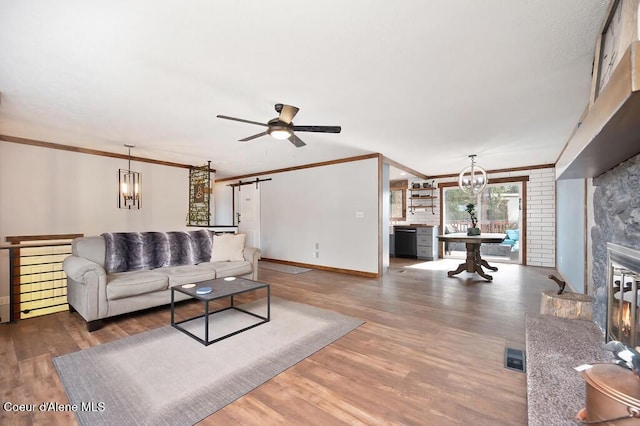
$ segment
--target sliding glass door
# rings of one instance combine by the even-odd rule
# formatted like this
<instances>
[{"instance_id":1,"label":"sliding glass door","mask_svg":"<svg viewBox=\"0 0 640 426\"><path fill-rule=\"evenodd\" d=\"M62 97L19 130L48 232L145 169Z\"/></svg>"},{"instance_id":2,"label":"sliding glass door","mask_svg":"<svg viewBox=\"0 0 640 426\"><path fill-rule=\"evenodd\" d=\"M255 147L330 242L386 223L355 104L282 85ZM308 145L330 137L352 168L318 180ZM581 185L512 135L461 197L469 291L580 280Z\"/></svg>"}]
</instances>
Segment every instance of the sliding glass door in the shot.
<instances>
[{"instance_id":1,"label":"sliding glass door","mask_svg":"<svg viewBox=\"0 0 640 426\"><path fill-rule=\"evenodd\" d=\"M476 196L467 195L456 186L443 187L443 221L445 233L460 232L465 232L470 225L469 215L466 211L466 204L473 203L478 217L478 226L482 233L507 233L507 238L502 244L482 244L482 256L504 261L521 263L520 238L520 232L522 228L522 182L514 182L489 184L486 190ZM463 243L449 243L444 251L445 257L463 257L467 255Z\"/></svg>"}]
</instances>

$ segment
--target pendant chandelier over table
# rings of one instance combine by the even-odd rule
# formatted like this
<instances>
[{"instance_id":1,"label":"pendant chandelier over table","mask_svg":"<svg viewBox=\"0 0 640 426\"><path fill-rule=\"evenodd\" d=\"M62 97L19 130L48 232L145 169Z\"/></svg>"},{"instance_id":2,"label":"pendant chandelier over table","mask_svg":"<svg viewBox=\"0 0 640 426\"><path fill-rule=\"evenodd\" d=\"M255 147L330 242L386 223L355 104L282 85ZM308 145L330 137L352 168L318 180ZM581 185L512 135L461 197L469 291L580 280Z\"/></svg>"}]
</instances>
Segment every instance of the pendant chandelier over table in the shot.
<instances>
[{"instance_id":1,"label":"pendant chandelier over table","mask_svg":"<svg viewBox=\"0 0 640 426\"><path fill-rule=\"evenodd\" d=\"M475 163L475 158L477 155L473 154L468 156L471 160L471 165L464 168L460 173L458 179L458 187L464 192L471 195L477 195L483 192L486 188L488 181L486 171Z\"/></svg>"}]
</instances>

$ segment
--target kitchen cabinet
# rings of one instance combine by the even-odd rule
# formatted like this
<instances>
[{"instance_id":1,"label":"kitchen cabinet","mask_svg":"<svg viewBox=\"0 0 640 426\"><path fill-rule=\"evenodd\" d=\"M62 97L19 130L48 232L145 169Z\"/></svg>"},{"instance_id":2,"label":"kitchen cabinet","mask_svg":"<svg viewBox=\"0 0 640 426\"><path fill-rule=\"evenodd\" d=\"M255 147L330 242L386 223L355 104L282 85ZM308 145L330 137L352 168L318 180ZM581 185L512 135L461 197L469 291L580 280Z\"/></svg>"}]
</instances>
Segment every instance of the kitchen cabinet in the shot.
<instances>
[{"instance_id":1,"label":"kitchen cabinet","mask_svg":"<svg viewBox=\"0 0 640 426\"><path fill-rule=\"evenodd\" d=\"M438 258L438 243L437 239L438 231L438 226L414 225L394 226L394 234L395 239L394 250L395 257L402 257L415 258L427 260L434 260Z\"/></svg>"},{"instance_id":2,"label":"kitchen cabinet","mask_svg":"<svg viewBox=\"0 0 640 426\"><path fill-rule=\"evenodd\" d=\"M438 258L438 246L439 248L437 237L438 233L438 229L437 225L432 227L416 227L417 232L416 239L417 255L418 259L435 260Z\"/></svg>"}]
</instances>

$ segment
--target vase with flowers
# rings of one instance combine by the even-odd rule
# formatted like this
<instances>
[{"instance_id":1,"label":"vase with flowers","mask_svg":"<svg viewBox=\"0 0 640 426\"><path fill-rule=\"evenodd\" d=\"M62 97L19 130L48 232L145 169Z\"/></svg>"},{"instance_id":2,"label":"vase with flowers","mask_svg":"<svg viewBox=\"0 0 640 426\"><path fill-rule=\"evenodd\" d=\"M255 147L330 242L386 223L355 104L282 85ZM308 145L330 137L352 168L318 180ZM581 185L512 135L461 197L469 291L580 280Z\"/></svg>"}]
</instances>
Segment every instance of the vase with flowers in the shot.
<instances>
[{"instance_id":1,"label":"vase with flowers","mask_svg":"<svg viewBox=\"0 0 640 426\"><path fill-rule=\"evenodd\" d=\"M470 217L471 222L471 226L467 230L467 235L470 236L479 235L481 234L480 230L477 226L477 217L475 211L475 205L472 203L470 203L466 205L466 210Z\"/></svg>"}]
</instances>

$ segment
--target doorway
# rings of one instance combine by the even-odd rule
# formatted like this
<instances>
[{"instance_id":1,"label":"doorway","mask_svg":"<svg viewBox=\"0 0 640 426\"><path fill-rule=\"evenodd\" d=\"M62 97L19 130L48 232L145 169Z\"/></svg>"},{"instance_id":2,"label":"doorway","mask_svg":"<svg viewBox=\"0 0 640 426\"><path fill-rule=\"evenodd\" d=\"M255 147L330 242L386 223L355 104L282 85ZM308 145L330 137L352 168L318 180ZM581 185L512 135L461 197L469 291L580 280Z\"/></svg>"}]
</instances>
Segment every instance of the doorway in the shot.
<instances>
[{"instance_id":1,"label":"doorway","mask_svg":"<svg viewBox=\"0 0 640 426\"><path fill-rule=\"evenodd\" d=\"M260 190L258 182L234 187L234 191L238 191L234 198L235 202L234 208L235 214L234 221L234 225L238 226L238 232L246 235L245 246L260 248Z\"/></svg>"},{"instance_id":2,"label":"doorway","mask_svg":"<svg viewBox=\"0 0 640 426\"><path fill-rule=\"evenodd\" d=\"M442 186L442 220L444 233L466 232L471 223L465 207L470 203L474 204L478 220L478 225L482 233L504 233L508 236L502 243L490 244L483 244L481 249L483 257L489 260L522 264L523 254L521 247L521 242L523 235L525 213L523 207L523 195L525 191L524 181L510 181L494 182L490 181L485 191L475 196L465 193L456 186ZM446 243L443 252L445 258L464 258L467 253L463 243Z\"/></svg>"}]
</instances>

